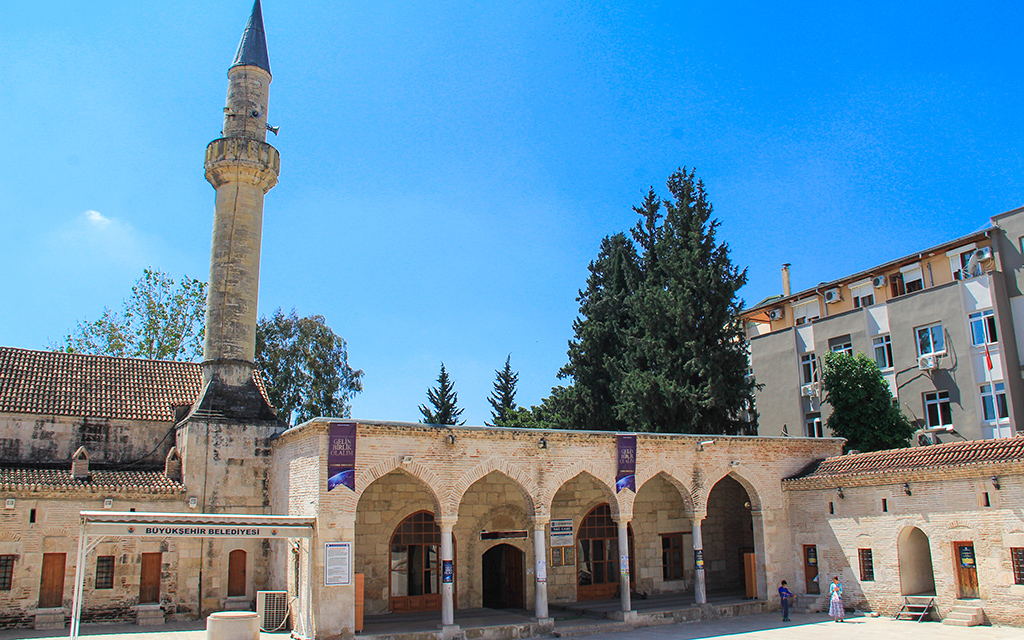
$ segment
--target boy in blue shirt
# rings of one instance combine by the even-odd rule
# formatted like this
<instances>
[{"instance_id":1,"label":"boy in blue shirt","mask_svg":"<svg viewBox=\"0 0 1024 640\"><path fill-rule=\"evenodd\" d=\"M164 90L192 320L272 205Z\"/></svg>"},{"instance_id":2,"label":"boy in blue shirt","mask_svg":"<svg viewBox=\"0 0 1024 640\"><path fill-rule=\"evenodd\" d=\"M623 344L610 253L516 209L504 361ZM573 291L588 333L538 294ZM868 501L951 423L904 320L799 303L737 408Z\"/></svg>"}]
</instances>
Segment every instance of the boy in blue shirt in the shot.
<instances>
[{"instance_id":1,"label":"boy in blue shirt","mask_svg":"<svg viewBox=\"0 0 1024 640\"><path fill-rule=\"evenodd\" d=\"M789 613L792 601L795 597L793 593L788 590L787 585L787 581L783 580L778 590L782 608L783 621L790 621Z\"/></svg>"}]
</instances>

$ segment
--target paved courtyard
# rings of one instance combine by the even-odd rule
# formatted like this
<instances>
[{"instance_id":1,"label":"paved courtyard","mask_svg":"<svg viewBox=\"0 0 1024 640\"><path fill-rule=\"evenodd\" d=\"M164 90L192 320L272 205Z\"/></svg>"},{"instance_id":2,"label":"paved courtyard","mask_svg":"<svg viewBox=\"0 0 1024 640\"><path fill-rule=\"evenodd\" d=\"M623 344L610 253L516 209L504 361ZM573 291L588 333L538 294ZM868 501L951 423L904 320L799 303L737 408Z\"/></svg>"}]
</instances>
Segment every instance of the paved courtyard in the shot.
<instances>
[{"instance_id":1,"label":"paved courtyard","mask_svg":"<svg viewBox=\"0 0 1024 640\"><path fill-rule=\"evenodd\" d=\"M825 637L831 640L974 640L1018 640L1024 636L1024 630L1018 628L985 626L966 628L947 626L934 622L919 623L893 621L887 618L852 617L839 625L819 614L793 615L792 623L782 623L777 613L753 616L726 618L712 621L659 626L585 636L597 640L694 640L706 638L741 638L745 640L820 640ZM205 640L206 634L203 625L194 623L167 624L158 630L145 629L132 625L98 626L83 625L82 636L92 640ZM0 640L19 640L27 638L49 638L68 637L67 629L60 631L38 632L30 630L0 630ZM288 640L288 634L262 634L262 640Z\"/></svg>"}]
</instances>

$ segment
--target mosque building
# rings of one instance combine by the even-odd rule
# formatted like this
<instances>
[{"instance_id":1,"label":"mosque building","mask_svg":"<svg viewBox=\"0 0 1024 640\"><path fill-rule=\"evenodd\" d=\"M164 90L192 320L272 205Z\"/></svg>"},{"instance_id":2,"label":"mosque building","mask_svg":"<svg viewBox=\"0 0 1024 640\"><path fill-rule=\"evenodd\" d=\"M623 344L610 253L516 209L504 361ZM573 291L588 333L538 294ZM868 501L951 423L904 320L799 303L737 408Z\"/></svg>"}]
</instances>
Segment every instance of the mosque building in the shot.
<instances>
[{"instance_id":1,"label":"mosque building","mask_svg":"<svg viewBox=\"0 0 1024 640\"><path fill-rule=\"evenodd\" d=\"M298 636L323 640L354 636L363 617L435 611L436 638L465 637L456 612L477 608L527 610L533 617L513 637L549 633L554 625L551 607L590 600L614 601L612 617L634 625L778 609L777 584L786 579L812 609L826 607L818 580L841 575L849 605L893 613L911 596L931 596L929 614L946 620L1024 625L1018 602L1024 593L1024 437L843 456L841 439L598 432L431 425L323 417L290 428L276 418L254 365L263 204L280 171L280 155L266 140L271 75L260 1L256 0L229 75L222 136L206 147L205 175L216 191L204 354L201 364L0 348L0 618L0 628L72 628L73 638L79 622L134 622L151 625L264 606L264 592L284 592L289 622ZM671 596L678 605L670 612L643 610L638 598Z\"/></svg>"}]
</instances>

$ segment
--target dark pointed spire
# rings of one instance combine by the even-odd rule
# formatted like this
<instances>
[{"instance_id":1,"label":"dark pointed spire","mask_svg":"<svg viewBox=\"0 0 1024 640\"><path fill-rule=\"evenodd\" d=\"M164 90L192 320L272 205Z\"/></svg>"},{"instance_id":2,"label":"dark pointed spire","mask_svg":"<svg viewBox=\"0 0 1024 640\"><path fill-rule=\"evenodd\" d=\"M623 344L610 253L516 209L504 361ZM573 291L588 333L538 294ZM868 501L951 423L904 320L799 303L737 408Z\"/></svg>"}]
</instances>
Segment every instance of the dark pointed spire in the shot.
<instances>
[{"instance_id":1,"label":"dark pointed spire","mask_svg":"<svg viewBox=\"0 0 1024 640\"><path fill-rule=\"evenodd\" d=\"M246 65L258 67L270 73L270 68L261 8L260 0L255 0L250 17L240 42L232 67Z\"/></svg>"}]
</instances>

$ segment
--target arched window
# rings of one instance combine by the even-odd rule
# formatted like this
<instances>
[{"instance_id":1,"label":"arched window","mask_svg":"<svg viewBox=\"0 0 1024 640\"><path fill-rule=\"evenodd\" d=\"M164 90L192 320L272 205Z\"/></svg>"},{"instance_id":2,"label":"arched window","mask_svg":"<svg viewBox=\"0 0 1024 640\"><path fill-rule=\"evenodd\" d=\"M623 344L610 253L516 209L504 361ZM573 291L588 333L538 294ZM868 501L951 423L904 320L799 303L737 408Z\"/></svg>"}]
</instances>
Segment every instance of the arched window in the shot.
<instances>
[{"instance_id":1,"label":"arched window","mask_svg":"<svg viewBox=\"0 0 1024 640\"><path fill-rule=\"evenodd\" d=\"M390 547L390 605L392 611L420 611L439 610L441 606L440 593L440 530L431 512L421 511L411 515L395 528Z\"/></svg>"},{"instance_id":2,"label":"arched window","mask_svg":"<svg viewBox=\"0 0 1024 640\"><path fill-rule=\"evenodd\" d=\"M246 551L237 549L230 552L229 556L228 571L228 597L246 596Z\"/></svg>"},{"instance_id":3,"label":"arched window","mask_svg":"<svg viewBox=\"0 0 1024 640\"><path fill-rule=\"evenodd\" d=\"M579 600L607 599L613 597L618 590L620 582L617 524L611 519L611 512L609 504L605 503L594 508L584 517L580 525L577 540L577 565L578 587L577 596ZM634 585L634 571L632 531L630 526L627 529L631 570L630 581Z\"/></svg>"}]
</instances>

